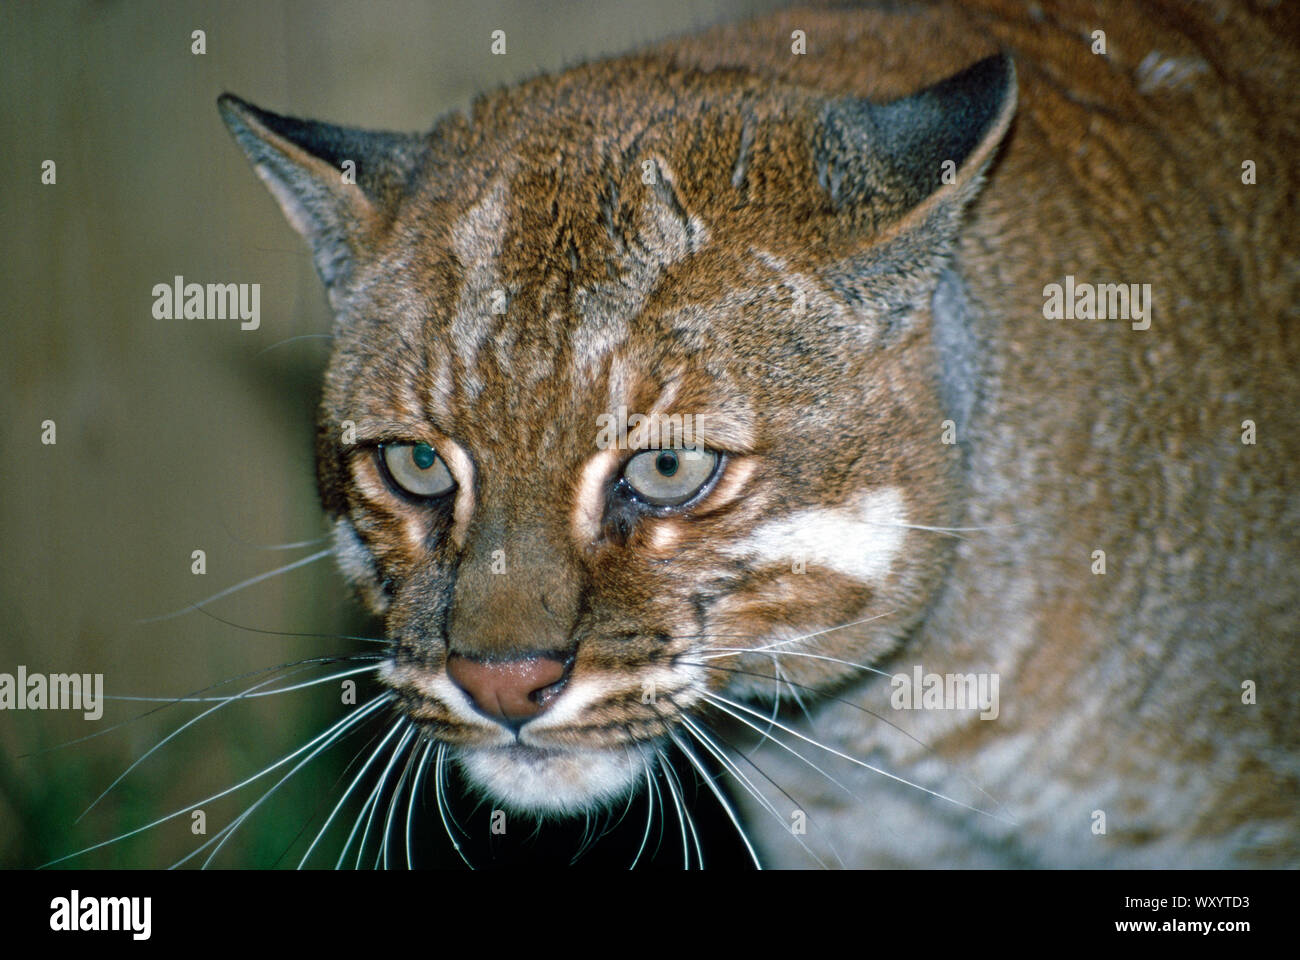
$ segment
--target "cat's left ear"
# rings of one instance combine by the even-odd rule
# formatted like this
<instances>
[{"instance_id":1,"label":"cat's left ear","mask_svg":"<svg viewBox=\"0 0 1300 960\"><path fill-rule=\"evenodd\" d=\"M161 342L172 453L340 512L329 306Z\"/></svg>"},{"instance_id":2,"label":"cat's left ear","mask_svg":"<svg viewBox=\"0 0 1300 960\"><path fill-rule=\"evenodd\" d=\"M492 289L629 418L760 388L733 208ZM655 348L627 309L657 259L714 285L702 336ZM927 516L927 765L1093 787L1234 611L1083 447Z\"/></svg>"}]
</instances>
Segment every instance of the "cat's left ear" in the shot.
<instances>
[{"instance_id":1,"label":"cat's left ear","mask_svg":"<svg viewBox=\"0 0 1300 960\"><path fill-rule=\"evenodd\" d=\"M850 299L889 313L909 309L928 301L935 290L959 228L962 211L980 189L984 173L1011 125L1017 101L1015 69L1009 56L995 54L913 95L884 104L860 99L839 99L824 106L814 150L814 166L826 202L846 228L829 252L830 261L824 269L826 279Z\"/></svg>"},{"instance_id":2,"label":"cat's left ear","mask_svg":"<svg viewBox=\"0 0 1300 960\"><path fill-rule=\"evenodd\" d=\"M1014 62L1003 53L985 59L913 95L884 104L858 99L841 99L828 104L823 111L815 151L815 166L819 181L833 208L858 212L879 231L890 232L903 224L917 225L937 210L957 210L977 192L981 175L1010 126L1017 102Z\"/></svg>"},{"instance_id":3,"label":"cat's left ear","mask_svg":"<svg viewBox=\"0 0 1300 960\"><path fill-rule=\"evenodd\" d=\"M366 131L278 115L255 107L228 93L217 99L221 116L292 225L310 244L318 271L332 297L346 283L356 261L364 254L368 244L388 225L427 151L423 136Z\"/></svg>"}]
</instances>

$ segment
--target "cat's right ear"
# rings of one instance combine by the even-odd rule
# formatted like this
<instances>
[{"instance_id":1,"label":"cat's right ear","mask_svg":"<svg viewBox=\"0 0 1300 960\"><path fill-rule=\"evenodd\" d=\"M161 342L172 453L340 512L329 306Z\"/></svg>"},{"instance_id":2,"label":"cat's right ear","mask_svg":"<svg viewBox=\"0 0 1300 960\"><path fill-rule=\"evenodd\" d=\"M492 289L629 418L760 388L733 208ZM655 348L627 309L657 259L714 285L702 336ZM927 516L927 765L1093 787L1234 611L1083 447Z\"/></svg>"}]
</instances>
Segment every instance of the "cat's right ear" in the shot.
<instances>
[{"instance_id":1,"label":"cat's right ear","mask_svg":"<svg viewBox=\"0 0 1300 960\"><path fill-rule=\"evenodd\" d=\"M332 298L347 281L353 266L373 238L388 225L427 151L423 136L367 131L277 115L256 107L228 93L217 99L220 115L293 226L310 244L318 271Z\"/></svg>"}]
</instances>

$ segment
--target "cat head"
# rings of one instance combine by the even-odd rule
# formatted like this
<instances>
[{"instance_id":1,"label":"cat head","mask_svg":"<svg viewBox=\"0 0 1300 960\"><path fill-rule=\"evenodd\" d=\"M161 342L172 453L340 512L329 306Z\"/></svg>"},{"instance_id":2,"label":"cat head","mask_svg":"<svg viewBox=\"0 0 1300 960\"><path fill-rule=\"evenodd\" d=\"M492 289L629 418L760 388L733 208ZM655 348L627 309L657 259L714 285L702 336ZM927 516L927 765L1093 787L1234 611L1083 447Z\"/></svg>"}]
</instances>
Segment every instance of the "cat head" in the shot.
<instances>
[{"instance_id":1,"label":"cat head","mask_svg":"<svg viewBox=\"0 0 1300 960\"><path fill-rule=\"evenodd\" d=\"M337 319L317 431L318 478L344 572L385 624L392 651L380 674L404 712L457 757L468 777L503 806L538 814L581 812L613 801L646 779L657 747L714 704L837 684L891 648L920 617L945 568L948 539L922 529L950 524L959 499L956 447L941 442L950 406L934 341L934 308L961 217L1015 111L1014 68L995 56L910 97L885 104L836 97L740 71L700 72L648 57L592 64L493 94L420 136L374 133L274 115L227 95L218 102L225 121L293 225L309 242Z\"/></svg>"}]
</instances>

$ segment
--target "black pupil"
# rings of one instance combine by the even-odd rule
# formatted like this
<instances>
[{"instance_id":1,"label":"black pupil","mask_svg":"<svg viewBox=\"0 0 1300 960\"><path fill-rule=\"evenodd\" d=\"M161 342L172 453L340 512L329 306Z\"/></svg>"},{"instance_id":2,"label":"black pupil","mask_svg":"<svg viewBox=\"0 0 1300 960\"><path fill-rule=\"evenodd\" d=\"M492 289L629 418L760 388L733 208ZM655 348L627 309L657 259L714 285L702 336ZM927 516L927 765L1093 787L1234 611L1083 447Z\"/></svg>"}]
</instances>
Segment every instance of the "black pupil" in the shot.
<instances>
[{"instance_id":1,"label":"black pupil","mask_svg":"<svg viewBox=\"0 0 1300 960\"><path fill-rule=\"evenodd\" d=\"M656 459L656 468L663 475L667 477L671 477L677 472L679 464L677 454L666 451L660 453Z\"/></svg>"},{"instance_id":2,"label":"black pupil","mask_svg":"<svg viewBox=\"0 0 1300 960\"><path fill-rule=\"evenodd\" d=\"M434 463L436 459L436 455L433 449L427 444L418 444L413 449L412 458L417 467L423 470L430 468Z\"/></svg>"}]
</instances>

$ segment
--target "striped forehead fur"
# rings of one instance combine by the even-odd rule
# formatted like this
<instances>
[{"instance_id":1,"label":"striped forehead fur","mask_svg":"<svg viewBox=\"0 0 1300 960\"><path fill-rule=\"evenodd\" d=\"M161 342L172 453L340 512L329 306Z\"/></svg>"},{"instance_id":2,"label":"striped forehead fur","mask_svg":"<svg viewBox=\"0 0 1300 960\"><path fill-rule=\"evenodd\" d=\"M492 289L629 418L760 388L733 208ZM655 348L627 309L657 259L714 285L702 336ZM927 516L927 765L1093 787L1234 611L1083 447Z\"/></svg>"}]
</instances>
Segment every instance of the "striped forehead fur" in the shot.
<instances>
[{"instance_id":1,"label":"striped forehead fur","mask_svg":"<svg viewBox=\"0 0 1300 960\"><path fill-rule=\"evenodd\" d=\"M494 297L504 295L499 268L505 224L508 188L503 177L498 177L463 217L457 222L453 231L453 248L464 268L465 275L457 300L456 312L450 328L451 343L465 372L464 381L468 399L473 400L483 388L483 382L476 368L479 348L493 326Z\"/></svg>"},{"instance_id":2,"label":"striped forehead fur","mask_svg":"<svg viewBox=\"0 0 1300 960\"><path fill-rule=\"evenodd\" d=\"M493 178L452 227L452 250L462 269L447 341L466 403L476 401L488 382L507 380L531 389L552 378L563 361L573 385L583 390L628 342L635 322L668 269L709 244L709 227L689 210L673 170L662 156L653 152L624 172L622 185L606 171L605 202L597 218L588 211L567 211L539 184L536 164L520 163ZM558 220L589 218L600 223L555 222L550 236L538 236L527 228L547 203ZM445 364L432 371L436 392L445 393L449 372ZM596 258L604 263L603 277L593 276L582 261ZM582 169L555 176L568 178L565 189L576 190L573 178L594 175ZM553 245L568 235L567 256L557 257ZM583 237L581 259L573 237ZM592 248L592 236L601 238L600 248ZM564 329L568 335L557 341L556 334ZM490 352L481 350L490 339Z\"/></svg>"}]
</instances>

